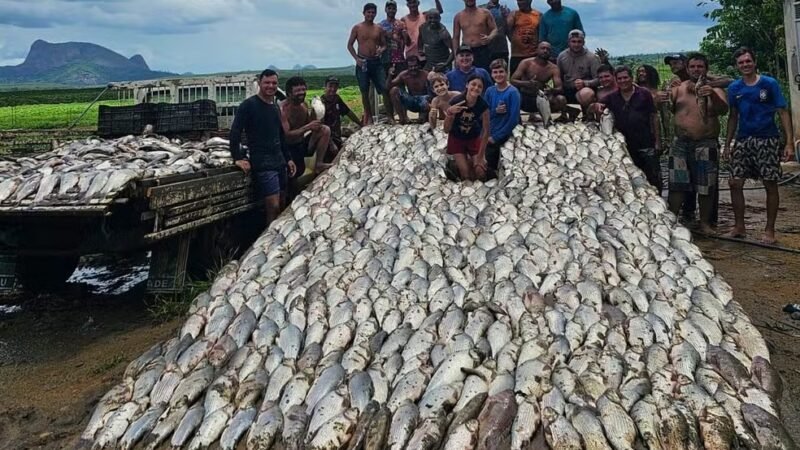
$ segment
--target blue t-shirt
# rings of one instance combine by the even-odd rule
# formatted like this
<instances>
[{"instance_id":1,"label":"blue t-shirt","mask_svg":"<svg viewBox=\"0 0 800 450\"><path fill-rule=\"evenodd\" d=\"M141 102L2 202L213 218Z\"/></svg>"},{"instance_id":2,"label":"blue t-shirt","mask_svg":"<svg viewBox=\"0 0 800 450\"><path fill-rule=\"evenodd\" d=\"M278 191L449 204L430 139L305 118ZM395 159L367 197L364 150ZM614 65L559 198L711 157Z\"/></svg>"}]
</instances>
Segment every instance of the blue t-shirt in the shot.
<instances>
[{"instance_id":1,"label":"blue t-shirt","mask_svg":"<svg viewBox=\"0 0 800 450\"><path fill-rule=\"evenodd\" d=\"M564 6L561 11L554 11L552 8L543 14L539 29L539 40L549 42L552 47L552 54L557 55L568 48L568 36L570 31L577 29L584 31L582 23L579 15L574 9Z\"/></svg>"},{"instance_id":2,"label":"blue t-shirt","mask_svg":"<svg viewBox=\"0 0 800 450\"><path fill-rule=\"evenodd\" d=\"M451 70L447 72L446 76L448 80L450 90L454 91L465 92L467 79L474 74L478 74L484 81L484 92L491 86L494 84L488 72L484 69L475 66L468 72L464 72L457 68Z\"/></svg>"},{"instance_id":3,"label":"blue t-shirt","mask_svg":"<svg viewBox=\"0 0 800 450\"><path fill-rule=\"evenodd\" d=\"M513 129L519 124L520 120L521 97L519 92L516 87L510 85L503 91L498 90L497 86L492 86L485 92L485 97L490 109L490 124L491 128L490 135L495 142L501 142L511 136ZM506 114L498 114L496 111L501 102L505 103L507 110Z\"/></svg>"},{"instance_id":4,"label":"blue t-shirt","mask_svg":"<svg viewBox=\"0 0 800 450\"><path fill-rule=\"evenodd\" d=\"M775 111L786 108L787 104L785 99L776 80L768 76L760 75L755 85L751 86L746 85L742 79L735 80L728 88L728 100L730 107L738 109L739 116L737 138L756 137L779 137L780 133L775 122Z\"/></svg>"}]
</instances>

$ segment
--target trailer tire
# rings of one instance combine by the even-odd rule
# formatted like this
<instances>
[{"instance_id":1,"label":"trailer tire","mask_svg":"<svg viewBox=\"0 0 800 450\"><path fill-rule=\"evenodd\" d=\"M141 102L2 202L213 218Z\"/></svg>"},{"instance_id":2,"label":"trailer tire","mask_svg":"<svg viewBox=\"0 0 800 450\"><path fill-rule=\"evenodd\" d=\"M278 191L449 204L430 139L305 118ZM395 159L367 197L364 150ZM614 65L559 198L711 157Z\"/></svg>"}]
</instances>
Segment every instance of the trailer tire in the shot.
<instances>
[{"instance_id":1,"label":"trailer tire","mask_svg":"<svg viewBox=\"0 0 800 450\"><path fill-rule=\"evenodd\" d=\"M19 256L17 259L17 276L26 291L38 292L56 290L64 286L66 281L74 271L79 261L79 255L57 256Z\"/></svg>"}]
</instances>

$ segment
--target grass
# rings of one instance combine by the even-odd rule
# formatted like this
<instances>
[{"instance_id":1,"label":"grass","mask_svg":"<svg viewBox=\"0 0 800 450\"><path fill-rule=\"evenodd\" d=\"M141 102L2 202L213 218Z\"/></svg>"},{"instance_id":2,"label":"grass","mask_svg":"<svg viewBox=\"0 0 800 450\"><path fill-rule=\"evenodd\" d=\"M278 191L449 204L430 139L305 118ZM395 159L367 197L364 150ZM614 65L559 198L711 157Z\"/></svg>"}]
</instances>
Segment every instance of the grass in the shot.
<instances>
[{"instance_id":1,"label":"grass","mask_svg":"<svg viewBox=\"0 0 800 450\"><path fill-rule=\"evenodd\" d=\"M100 375L105 373L111 370L115 367L121 363L125 362L128 359L122 354L115 354L93 368L91 370L92 375Z\"/></svg>"},{"instance_id":2,"label":"grass","mask_svg":"<svg viewBox=\"0 0 800 450\"><path fill-rule=\"evenodd\" d=\"M81 116L81 115L92 102L80 103L42 104L33 104L17 106L10 106L0 107L0 130L21 129L45 129L66 128ZM80 120L76 126L83 127L96 127L97 123L99 105L121 106L134 104L132 101L105 100L94 104Z\"/></svg>"},{"instance_id":3,"label":"grass","mask_svg":"<svg viewBox=\"0 0 800 450\"><path fill-rule=\"evenodd\" d=\"M148 304L147 310L149 314L155 322L162 323L167 322L173 319L185 317L193 300L200 294L210 289L212 282L206 281L188 280L183 291L176 294L156 294Z\"/></svg>"}]
</instances>

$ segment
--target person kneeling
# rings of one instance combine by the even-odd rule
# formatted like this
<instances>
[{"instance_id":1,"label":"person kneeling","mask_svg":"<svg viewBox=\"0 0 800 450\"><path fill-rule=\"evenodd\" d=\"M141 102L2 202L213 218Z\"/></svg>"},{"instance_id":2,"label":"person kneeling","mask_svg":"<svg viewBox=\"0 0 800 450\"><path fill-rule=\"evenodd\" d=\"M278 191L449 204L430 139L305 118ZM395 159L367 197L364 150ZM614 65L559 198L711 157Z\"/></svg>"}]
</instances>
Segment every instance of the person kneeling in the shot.
<instances>
[{"instance_id":1,"label":"person kneeling","mask_svg":"<svg viewBox=\"0 0 800 450\"><path fill-rule=\"evenodd\" d=\"M427 85L428 71L421 70L419 60L417 56L412 55L407 58L408 69L401 72L390 84L390 95L394 110L398 113L401 124L407 124L408 120L407 111L411 111L419 114L422 119L426 118L429 110L427 94ZM392 117L389 121L393 121Z\"/></svg>"},{"instance_id":2,"label":"person kneeling","mask_svg":"<svg viewBox=\"0 0 800 450\"><path fill-rule=\"evenodd\" d=\"M452 99L446 113L444 130L448 135L447 154L453 156L459 175L462 180L472 181L485 178L487 168L486 149L489 138L490 126L489 106L481 96L485 88L483 78L478 75L472 75L467 81L466 89L464 93Z\"/></svg>"}]
</instances>

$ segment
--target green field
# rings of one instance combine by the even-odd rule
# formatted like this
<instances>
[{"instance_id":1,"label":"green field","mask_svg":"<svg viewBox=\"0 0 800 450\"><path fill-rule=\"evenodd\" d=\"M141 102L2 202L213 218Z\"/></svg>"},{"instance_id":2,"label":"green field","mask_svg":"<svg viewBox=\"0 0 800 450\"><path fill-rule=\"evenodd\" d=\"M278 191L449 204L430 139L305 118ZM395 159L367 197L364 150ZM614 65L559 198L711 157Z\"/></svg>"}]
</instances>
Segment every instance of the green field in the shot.
<instances>
[{"instance_id":1,"label":"green field","mask_svg":"<svg viewBox=\"0 0 800 450\"><path fill-rule=\"evenodd\" d=\"M6 130L25 129L32 130L64 128L71 126L86 109L100 91L94 90L90 99L82 102L59 102L36 104L26 104L15 106L0 106L0 130ZM93 128L97 126L98 110L99 105L119 106L132 105L133 100L117 100L107 99L94 104L75 126L83 128ZM345 102L360 116L362 110L358 88L353 86L341 88L339 92ZM322 89L313 89L308 91L308 99L323 93ZM79 94L69 93L68 95L81 95Z\"/></svg>"}]
</instances>

